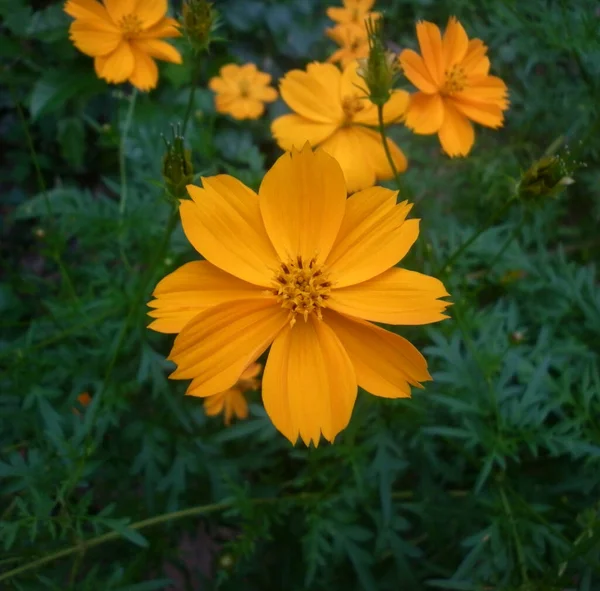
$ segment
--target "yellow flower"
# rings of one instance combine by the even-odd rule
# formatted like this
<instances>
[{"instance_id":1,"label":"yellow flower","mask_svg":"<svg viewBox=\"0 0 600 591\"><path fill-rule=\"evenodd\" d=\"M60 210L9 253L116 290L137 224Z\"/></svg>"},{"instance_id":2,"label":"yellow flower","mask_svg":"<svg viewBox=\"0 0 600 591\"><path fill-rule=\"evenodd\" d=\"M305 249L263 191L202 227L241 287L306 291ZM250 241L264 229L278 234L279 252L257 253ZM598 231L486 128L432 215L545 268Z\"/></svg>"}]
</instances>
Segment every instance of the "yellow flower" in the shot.
<instances>
[{"instance_id":1,"label":"yellow flower","mask_svg":"<svg viewBox=\"0 0 600 591\"><path fill-rule=\"evenodd\" d=\"M120 83L128 81L140 90L146 91L155 87L158 80L158 69L153 58L180 64L182 60L181 56L175 48L160 39L180 36L177 21L166 16L168 6L166 0L104 0L103 4L92 0L68 0L64 7L65 12L76 19L70 26L70 37L76 47L86 55L94 57L96 75L110 83Z\"/></svg>"},{"instance_id":2,"label":"yellow flower","mask_svg":"<svg viewBox=\"0 0 600 591\"><path fill-rule=\"evenodd\" d=\"M241 375L235 386L223 392L204 398L204 409L207 416L214 416L224 412L224 421L225 425L229 425L234 416L240 419L246 419L248 415L248 405L244 395L245 391L258 389L259 381L256 379L261 369L261 365L257 363L251 363Z\"/></svg>"},{"instance_id":3,"label":"yellow flower","mask_svg":"<svg viewBox=\"0 0 600 591\"><path fill-rule=\"evenodd\" d=\"M500 78L489 75L490 62L486 56L487 48L480 39L469 40L464 29L455 18L450 17L443 39L439 28L432 23L424 21L417 24L417 34L422 56L409 49L404 49L400 56L400 62L406 76L421 91L411 96L409 107L406 114L406 125L418 134L430 134L437 133L443 149L450 157L468 155L474 141L474 131L470 120L492 128L500 128L503 124L503 112L509 106L507 86Z\"/></svg>"},{"instance_id":4,"label":"yellow flower","mask_svg":"<svg viewBox=\"0 0 600 591\"><path fill-rule=\"evenodd\" d=\"M301 148L307 140L313 146L320 145L340 163L344 173L348 190L352 192L374 185L377 180L392 179L392 172L379 134L365 125L378 126L377 109L368 99L364 80L357 74L358 62L353 62L341 72L334 65L315 63L309 64L306 71L294 70L287 73L280 83L280 91L283 99L295 113L281 116L273 122L271 130L281 148L288 151L295 147ZM408 103L409 95L406 91L396 90L384 107L384 120L389 124L401 119ZM407 162L403 153L393 141L387 140L397 169L401 172L406 170Z\"/></svg>"},{"instance_id":5,"label":"yellow flower","mask_svg":"<svg viewBox=\"0 0 600 591\"><path fill-rule=\"evenodd\" d=\"M242 66L227 64L220 69L220 76L211 78L208 86L216 93L215 100L215 106L219 113L228 114L237 119L258 119L264 112L264 103L276 101L278 95L276 90L269 86L272 78L269 74L259 71L254 64L250 63Z\"/></svg>"},{"instance_id":6,"label":"yellow flower","mask_svg":"<svg viewBox=\"0 0 600 591\"><path fill-rule=\"evenodd\" d=\"M184 233L205 260L187 263L163 279L155 288L150 328L165 333L178 333L169 358L178 365L170 378L192 380L186 394L205 398L233 387L247 367L271 346L263 377L262 394L264 407L277 429L291 441L319 444L321 434L330 442L348 425L357 394L357 385L375 395L389 398L410 397L410 387L431 379L424 357L406 340L371 323L418 325L441 321L448 303L438 299L448 295L439 279L393 266L406 255L418 236L419 220L405 220L411 207L406 201L396 205L397 193L380 187L371 188L347 198L343 173L338 163L322 149L313 153L308 144L301 150L283 154L266 174L257 194L228 174L203 179L203 187L187 186L192 200L181 200L180 210Z\"/></svg>"},{"instance_id":7,"label":"yellow flower","mask_svg":"<svg viewBox=\"0 0 600 591\"><path fill-rule=\"evenodd\" d=\"M344 8L336 7L329 7L327 10L328 17L334 21L341 24L357 24L363 26L366 19L377 19L381 15L376 12L369 12L374 4L375 0L343 0Z\"/></svg>"},{"instance_id":8,"label":"yellow flower","mask_svg":"<svg viewBox=\"0 0 600 591\"><path fill-rule=\"evenodd\" d=\"M326 60L331 63L341 63L342 67L345 67L355 60L368 57L369 53L368 36L365 28L355 25L338 25L332 28L326 29L326 34L341 47Z\"/></svg>"}]
</instances>

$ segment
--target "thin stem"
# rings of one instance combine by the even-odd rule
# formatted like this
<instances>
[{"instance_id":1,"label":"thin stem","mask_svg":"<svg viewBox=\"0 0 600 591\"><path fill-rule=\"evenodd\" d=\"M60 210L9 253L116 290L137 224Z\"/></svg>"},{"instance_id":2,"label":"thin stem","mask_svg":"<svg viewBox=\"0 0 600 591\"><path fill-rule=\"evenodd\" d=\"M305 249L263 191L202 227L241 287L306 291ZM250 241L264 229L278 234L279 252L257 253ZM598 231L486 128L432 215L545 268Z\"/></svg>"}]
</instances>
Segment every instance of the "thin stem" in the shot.
<instances>
[{"instance_id":1,"label":"thin stem","mask_svg":"<svg viewBox=\"0 0 600 591\"><path fill-rule=\"evenodd\" d=\"M137 95L137 91L135 88L129 100L129 105L121 133L119 153L121 191L119 207L119 244L121 259L128 270L132 269L125 252L123 241L124 217L127 205L128 195L128 187L126 165L126 145L130 127L131 126Z\"/></svg>"},{"instance_id":2,"label":"thin stem","mask_svg":"<svg viewBox=\"0 0 600 591\"><path fill-rule=\"evenodd\" d=\"M529 581L524 556L522 544L518 532L516 522L506 495L502 486L500 485L499 490L503 506L508 518L516 548L517 560L523 583L528 583Z\"/></svg>"},{"instance_id":3,"label":"thin stem","mask_svg":"<svg viewBox=\"0 0 600 591\"><path fill-rule=\"evenodd\" d=\"M189 95L186 110L183 121L181 131L181 135L184 136L191 114L194 104L195 95L200 75L200 67L198 66L195 71L192 80L192 84Z\"/></svg>"},{"instance_id":4,"label":"thin stem","mask_svg":"<svg viewBox=\"0 0 600 591\"><path fill-rule=\"evenodd\" d=\"M392 157L388 143L388 140L386 135L384 122L383 115L383 105L378 104L377 106L379 127L379 132L381 136L384 149L387 158L391 168L396 184L398 190L401 191L402 185L398 171Z\"/></svg>"},{"instance_id":5,"label":"thin stem","mask_svg":"<svg viewBox=\"0 0 600 591\"><path fill-rule=\"evenodd\" d=\"M506 201L503 206L491 215L479 231L475 232L472 236L450 255L442 265L441 265L436 272L437 276L452 265L490 226L502 215L507 211L512 204L513 199L511 198Z\"/></svg>"}]
</instances>

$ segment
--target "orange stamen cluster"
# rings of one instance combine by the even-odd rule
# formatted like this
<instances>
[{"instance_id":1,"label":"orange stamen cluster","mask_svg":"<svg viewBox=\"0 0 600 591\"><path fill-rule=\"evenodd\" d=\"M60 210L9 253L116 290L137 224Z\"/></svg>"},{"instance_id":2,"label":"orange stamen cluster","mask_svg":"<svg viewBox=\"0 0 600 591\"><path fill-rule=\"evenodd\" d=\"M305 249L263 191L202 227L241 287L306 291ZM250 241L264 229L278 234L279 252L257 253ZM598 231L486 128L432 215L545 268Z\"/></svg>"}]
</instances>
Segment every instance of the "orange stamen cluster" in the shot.
<instances>
[{"instance_id":1,"label":"orange stamen cluster","mask_svg":"<svg viewBox=\"0 0 600 591\"><path fill-rule=\"evenodd\" d=\"M342 103L342 107L344 114L344 121L348 123L351 122L355 114L363 110L365 106L363 102L359 96L355 95L343 97Z\"/></svg>"},{"instance_id":2,"label":"orange stamen cluster","mask_svg":"<svg viewBox=\"0 0 600 591\"><path fill-rule=\"evenodd\" d=\"M123 34L127 36L137 34L141 32L143 28L143 25L139 17L135 13L131 13L122 17L119 22L119 26Z\"/></svg>"},{"instance_id":3,"label":"orange stamen cluster","mask_svg":"<svg viewBox=\"0 0 600 591\"><path fill-rule=\"evenodd\" d=\"M466 75L462 67L455 65L445 71L445 83L440 92L445 95L451 95L457 92L463 91L466 85Z\"/></svg>"},{"instance_id":4,"label":"orange stamen cluster","mask_svg":"<svg viewBox=\"0 0 600 591\"><path fill-rule=\"evenodd\" d=\"M287 263L282 263L279 271L275 274L274 281L275 286L273 292L282 307L290 310L290 326L294 325L296 321L296 315L301 314L306 322L311 313L315 312L318 318L322 319L322 308L326 307L332 285L322 267L317 265L314 257L308 262L304 261L300 255L295 260L291 260Z\"/></svg>"}]
</instances>

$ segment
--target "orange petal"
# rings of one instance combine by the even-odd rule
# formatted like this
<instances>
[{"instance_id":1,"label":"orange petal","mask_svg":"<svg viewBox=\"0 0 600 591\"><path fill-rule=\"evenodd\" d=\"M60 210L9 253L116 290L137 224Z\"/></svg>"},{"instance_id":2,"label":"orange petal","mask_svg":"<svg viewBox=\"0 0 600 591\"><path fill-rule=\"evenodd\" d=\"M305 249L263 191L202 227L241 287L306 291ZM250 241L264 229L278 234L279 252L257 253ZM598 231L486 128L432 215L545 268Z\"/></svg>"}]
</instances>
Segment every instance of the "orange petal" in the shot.
<instances>
[{"instance_id":1,"label":"orange petal","mask_svg":"<svg viewBox=\"0 0 600 591\"><path fill-rule=\"evenodd\" d=\"M215 416L219 414L223 411L225 405L225 401L228 394L232 391L231 389L204 398L203 405L204 411L207 416Z\"/></svg>"},{"instance_id":2,"label":"orange petal","mask_svg":"<svg viewBox=\"0 0 600 591\"><path fill-rule=\"evenodd\" d=\"M186 394L204 397L223 391L234 386L245 369L263 353L283 327L290 324L287 312L272 300L239 300L232 302L227 302L203 311L191 320L176 338L169 359L175 362L179 367L169 376L174 379L193 379Z\"/></svg>"},{"instance_id":3,"label":"orange petal","mask_svg":"<svg viewBox=\"0 0 600 591\"><path fill-rule=\"evenodd\" d=\"M108 82L115 83L120 83L126 81L132 74L134 70L136 60L130 44L126 41L122 41L113 52L106 56L106 60L102 70L102 75Z\"/></svg>"},{"instance_id":4,"label":"orange petal","mask_svg":"<svg viewBox=\"0 0 600 591\"><path fill-rule=\"evenodd\" d=\"M392 268L377 277L359 284L332 290L328 305L332 309L350 316L383 323L408 325L418 325L441 321L448 317L442 313L450 303L438 300L448 295L443 285L438 279L419 273L399 268Z\"/></svg>"},{"instance_id":5,"label":"orange petal","mask_svg":"<svg viewBox=\"0 0 600 591\"><path fill-rule=\"evenodd\" d=\"M248 404L244 395L237 389L231 389L229 395L227 399L227 403L231 414L235 416L240 419L247 419L249 412Z\"/></svg>"},{"instance_id":6,"label":"orange petal","mask_svg":"<svg viewBox=\"0 0 600 591\"><path fill-rule=\"evenodd\" d=\"M158 283L153 293L154 299L147 304L154 309L147 314L156 319L148 327L158 332L169 333L179 333L187 323L200 312L210 307L229 301L244 299L265 299L264 291L260 288L235 277L221 270L207 261L194 261L186 264L168 275Z\"/></svg>"},{"instance_id":7,"label":"orange petal","mask_svg":"<svg viewBox=\"0 0 600 591\"><path fill-rule=\"evenodd\" d=\"M137 2L135 12L136 16L140 19L145 29L151 27L157 23L166 15L168 8L167 0L143 0Z\"/></svg>"},{"instance_id":8,"label":"orange petal","mask_svg":"<svg viewBox=\"0 0 600 591\"><path fill-rule=\"evenodd\" d=\"M134 58L134 68L129 80L135 87L142 91L147 91L156 87L158 80L158 69L154 60L148 54L138 49L132 42L131 47Z\"/></svg>"},{"instance_id":9,"label":"orange petal","mask_svg":"<svg viewBox=\"0 0 600 591\"><path fill-rule=\"evenodd\" d=\"M280 92L283 99L292 110L305 117L314 121L329 123L337 121L343 116L339 95L339 87L341 75L340 71L333 65L313 63L308 66L306 72L299 70L293 70L287 73L280 83Z\"/></svg>"},{"instance_id":10,"label":"orange petal","mask_svg":"<svg viewBox=\"0 0 600 591\"><path fill-rule=\"evenodd\" d=\"M335 437L349 423L357 392L356 376L351 361L336 335L325 323L316 319L313 314L307 322L300 320L291 329L288 325L274 341L265 367L262 392L264 407L276 428L294 444L300 435L306 446L312 441L317 447L321 434L329 441L333 441Z\"/></svg>"},{"instance_id":11,"label":"orange petal","mask_svg":"<svg viewBox=\"0 0 600 591\"><path fill-rule=\"evenodd\" d=\"M416 27L418 40L425 65L434 84L439 88L444 81L444 59L442 49L442 42L440 30L435 24L427 21L420 21Z\"/></svg>"},{"instance_id":12,"label":"orange petal","mask_svg":"<svg viewBox=\"0 0 600 591\"><path fill-rule=\"evenodd\" d=\"M115 23L118 24L124 16L135 13L138 0L103 0L105 6L110 16Z\"/></svg>"},{"instance_id":13,"label":"orange petal","mask_svg":"<svg viewBox=\"0 0 600 591\"><path fill-rule=\"evenodd\" d=\"M337 128L336 123L327 123L315 122L311 120L295 114L288 114L276 118L271 125L271 131L277 142L283 150L290 151L294 148L301 149L307 141L311 146L315 147L333 134Z\"/></svg>"},{"instance_id":14,"label":"orange petal","mask_svg":"<svg viewBox=\"0 0 600 591\"><path fill-rule=\"evenodd\" d=\"M460 63L464 58L468 50L469 42L466 32L462 26L455 17L450 17L442 41L442 48L445 60L445 69L450 68L456 64Z\"/></svg>"},{"instance_id":15,"label":"orange petal","mask_svg":"<svg viewBox=\"0 0 600 591\"><path fill-rule=\"evenodd\" d=\"M421 354L409 341L398 335L367 322L349 318L335 312L326 311L324 315L325 322L332 328L342 343L354 366L359 386L373 395L389 398L410 397L411 393L410 385L421 387L420 382L432 379L427 370L427 362Z\"/></svg>"},{"instance_id":16,"label":"orange petal","mask_svg":"<svg viewBox=\"0 0 600 591\"><path fill-rule=\"evenodd\" d=\"M406 254L417 239L419 231L419 219L404 221L412 206L405 202L395 205L395 193L376 187L354 194L348 201L347 211L340 236L333 249L327 263L332 275L333 287L337 289L363 282L379 275L400 261ZM394 203L391 207L390 194L394 196Z\"/></svg>"},{"instance_id":17,"label":"orange petal","mask_svg":"<svg viewBox=\"0 0 600 591\"><path fill-rule=\"evenodd\" d=\"M426 94L421 91L411 95L408 108L406 114L405 125L415 133L424 135L436 133L442 125L444 118L444 104L443 100L439 94Z\"/></svg>"},{"instance_id":18,"label":"orange petal","mask_svg":"<svg viewBox=\"0 0 600 591\"><path fill-rule=\"evenodd\" d=\"M71 39L76 48L86 55L94 57L101 56L105 56L116 50L122 39L121 34L117 31L109 30L108 27L99 28L96 23L92 24L85 21L75 21L70 26L69 30Z\"/></svg>"},{"instance_id":19,"label":"orange petal","mask_svg":"<svg viewBox=\"0 0 600 591\"><path fill-rule=\"evenodd\" d=\"M240 380L250 380L253 378L257 377L261 370L263 366L259 363L254 362L249 365L240 376Z\"/></svg>"},{"instance_id":20,"label":"orange petal","mask_svg":"<svg viewBox=\"0 0 600 591\"><path fill-rule=\"evenodd\" d=\"M180 210L184 232L194 248L204 256L204 258L225 271L250 283L269 287L274 273L279 266L279 262L265 230L260 211L258 196L237 179L227 175L220 175L203 179L204 189L189 184L187 188L193 201L181 201Z\"/></svg>"},{"instance_id":21,"label":"orange petal","mask_svg":"<svg viewBox=\"0 0 600 591\"><path fill-rule=\"evenodd\" d=\"M151 27L148 28L136 35L136 40L151 38L174 38L179 37L183 34L179 30L179 23L175 19L168 17L164 17Z\"/></svg>"},{"instance_id":22,"label":"orange petal","mask_svg":"<svg viewBox=\"0 0 600 591\"><path fill-rule=\"evenodd\" d=\"M383 142L379 133L373 130L362 127L355 127L354 130L359 137L363 150L363 158L367 161L374 172L377 180L388 180L393 178L393 172L383 146ZM396 168L399 173L404 172L407 168L407 160L404 154L394 141L387 137L387 144Z\"/></svg>"},{"instance_id":23,"label":"orange petal","mask_svg":"<svg viewBox=\"0 0 600 591\"><path fill-rule=\"evenodd\" d=\"M434 94L438 92L438 88L425 65L423 58L414 51L410 49L404 49L399 56L400 63L403 71L408 80L421 91L428 94Z\"/></svg>"},{"instance_id":24,"label":"orange petal","mask_svg":"<svg viewBox=\"0 0 600 591\"><path fill-rule=\"evenodd\" d=\"M178 64L182 63L182 59L181 55L177 49L171 45L161 40L152 38L148 39L138 39L132 40L132 45L143 52L154 58L169 62Z\"/></svg>"},{"instance_id":25,"label":"orange petal","mask_svg":"<svg viewBox=\"0 0 600 591\"><path fill-rule=\"evenodd\" d=\"M82 21L86 21L91 24L95 24L97 27L106 28L116 31L118 30L112 21L104 6L94 0L69 0L65 3L64 10L69 16Z\"/></svg>"},{"instance_id":26,"label":"orange petal","mask_svg":"<svg viewBox=\"0 0 600 591\"><path fill-rule=\"evenodd\" d=\"M257 100L267 102L274 102L278 97L278 93L274 88L266 86L257 86L251 89L251 97Z\"/></svg>"},{"instance_id":27,"label":"orange petal","mask_svg":"<svg viewBox=\"0 0 600 591\"><path fill-rule=\"evenodd\" d=\"M330 251L339 230L344 213L346 198L346 189L343 173L339 165L331 156L320 150L313 152L307 143L301 151L294 151L281 156L263 178L260 188L260 209L268 235L280 259L285 262L300 255L305 261L316 257L320 261L324 261Z\"/></svg>"},{"instance_id":28,"label":"orange petal","mask_svg":"<svg viewBox=\"0 0 600 591\"><path fill-rule=\"evenodd\" d=\"M475 101L450 99L455 108L461 113L471 120L488 127L495 128L502 127L504 118L502 109L498 105L487 103L483 103Z\"/></svg>"},{"instance_id":29,"label":"orange petal","mask_svg":"<svg viewBox=\"0 0 600 591\"><path fill-rule=\"evenodd\" d=\"M505 83L499 78L494 76L471 76L468 81L468 86L462 91L454 94L453 98L460 100L475 101L488 103L492 103L504 110L508 108L509 103L508 98L508 90Z\"/></svg>"},{"instance_id":30,"label":"orange petal","mask_svg":"<svg viewBox=\"0 0 600 591\"><path fill-rule=\"evenodd\" d=\"M452 103L446 101L445 105L444 122L440 128L438 134L443 149L450 157L462 156L466 156L469 152L474 142L474 133L473 126L465 116L460 112L456 108Z\"/></svg>"},{"instance_id":31,"label":"orange petal","mask_svg":"<svg viewBox=\"0 0 600 591\"><path fill-rule=\"evenodd\" d=\"M469 41L467 53L462 61L461 66L466 75L488 75L490 64L489 60L486 56L487 48L483 42L479 39L473 39Z\"/></svg>"}]
</instances>

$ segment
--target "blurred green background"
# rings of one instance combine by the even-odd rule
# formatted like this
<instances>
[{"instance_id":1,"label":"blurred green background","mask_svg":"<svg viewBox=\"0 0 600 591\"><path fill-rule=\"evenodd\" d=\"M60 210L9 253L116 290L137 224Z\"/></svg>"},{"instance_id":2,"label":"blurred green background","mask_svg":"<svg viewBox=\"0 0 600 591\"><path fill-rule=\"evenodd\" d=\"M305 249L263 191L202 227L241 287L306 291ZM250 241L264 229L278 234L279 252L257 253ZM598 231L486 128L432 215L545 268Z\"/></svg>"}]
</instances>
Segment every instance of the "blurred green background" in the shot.
<instances>
[{"instance_id":1,"label":"blurred green background","mask_svg":"<svg viewBox=\"0 0 600 591\"><path fill-rule=\"evenodd\" d=\"M119 148L131 88L109 86L95 77L91 60L72 47L62 3L0 0L0 213L0 589L31 590L368 590L600 590L600 291L595 267L600 258L600 9L597 1L517 0L380 0L375 8L386 12L386 32L391 48L416 47L414 22L422 17L444 27L449 15L457 15L469 34L488 43L492 69L509 86L511 105L503 130L477 129L475 146L468 158L451 160L442 154L435 136L415 136L401 126L390 131L409 158L403 196L417 202L412 215L422 218L422 233L405 266L431 274L513 194L520 175L554 143L585 164L574 173L576 183L559 197L515 204L441 276L453 298L452 319L438 325L398 330L425 352L434 380L408 400L384 400L360 393L351 424L332 445L294 448L274 429L254 392L250 418L225 429L220 418L206 418L200 400L183 396L185 384L168 381L170 337L147 331L146 303L158 279L196 256L178 227L162 249L169 210L162 187L163 139L184 116L193 71L199 69L201 80L186 138L197 174L230 173L255 188L280 152L270 136L269 122L287 108L278 100L259 121L239 122L216 114L207 82L225 62L253 62L277 79L290 69L326 59L335 48L325 35L327 3L316 0L216 0L224 24L209 55L195 58L182 38L175 42L184 55L184 66L161 64L158 90L138 97L126 148L129 196L122 224L119 220ZM76 397L88 391L93 404L82 409Z\"/></svg>"}]
</instances>

